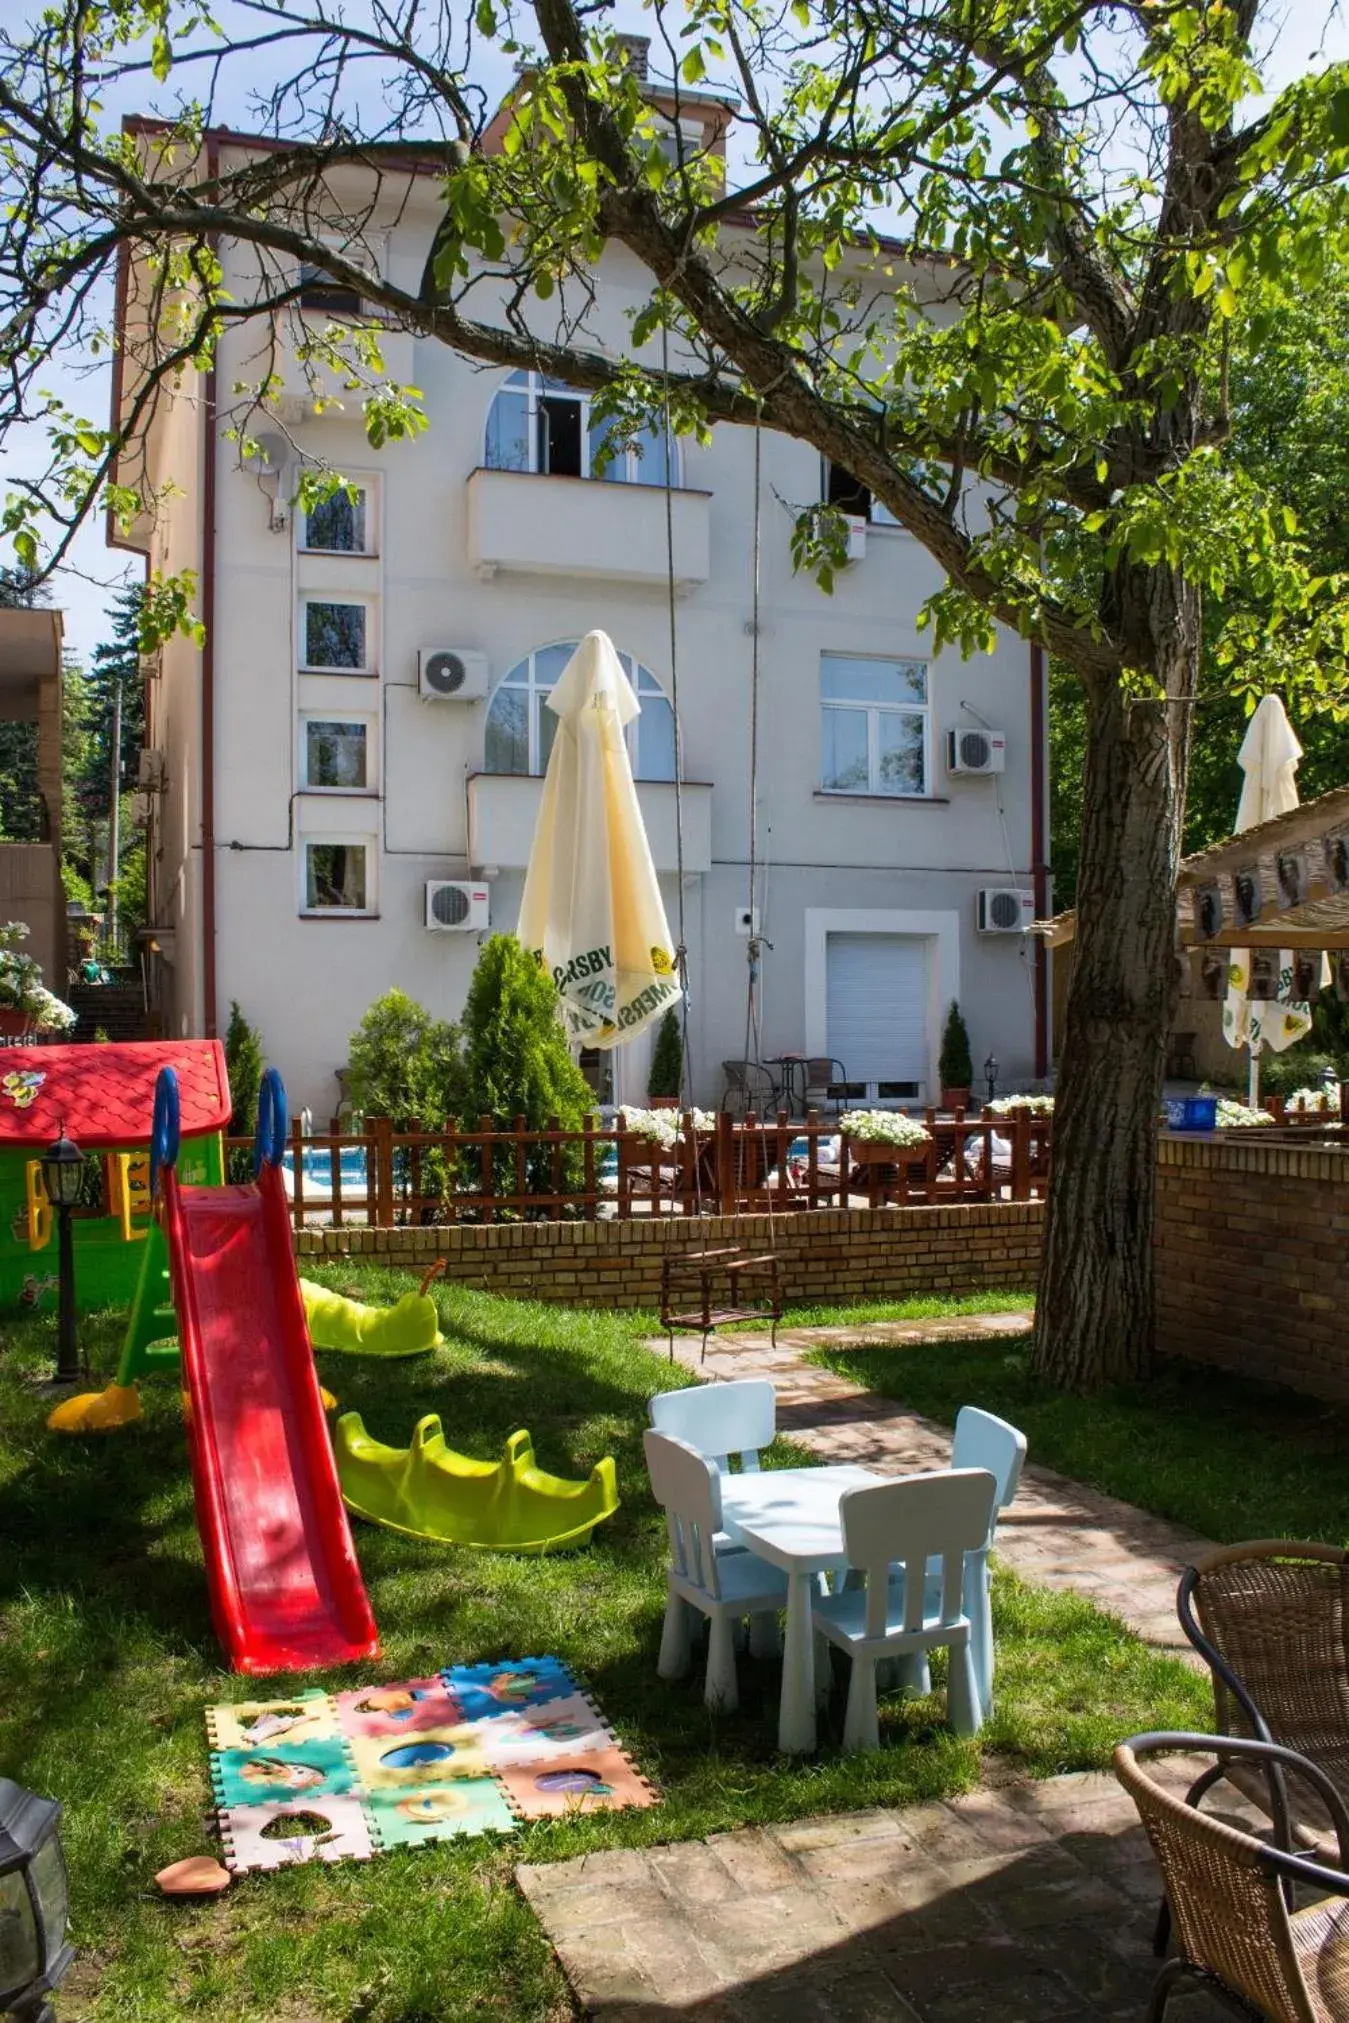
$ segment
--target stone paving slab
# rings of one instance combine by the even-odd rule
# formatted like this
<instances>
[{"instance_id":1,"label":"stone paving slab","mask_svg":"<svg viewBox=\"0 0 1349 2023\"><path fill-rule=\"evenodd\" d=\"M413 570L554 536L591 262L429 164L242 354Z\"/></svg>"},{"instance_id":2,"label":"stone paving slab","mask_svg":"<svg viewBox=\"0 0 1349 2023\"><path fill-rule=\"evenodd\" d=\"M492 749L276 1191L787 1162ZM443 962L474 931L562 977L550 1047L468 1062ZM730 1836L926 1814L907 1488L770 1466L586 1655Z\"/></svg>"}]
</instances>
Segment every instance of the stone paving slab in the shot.
<instances>
[{"instance_id":1,"label":"stone paving slab","mask_svg":"<svg viewBox=\"0 0 1349 2023\"><path fill-rule=\"evenodd\" d=\"M554 1944L582 2008L613 2023L657 2023L660 2018L691 2016L703 2023L1014 2023L1138 2023L1157 1969L1149 1947L1159 1891L1156 1872L1133 1805L1111 1777L1090 1772L893 1811L883 1808L727 1833L674 1846L601 1852L554 1865L520 1865L515 1876ZM1223 2014L1201 1997L1184 1997L1176 2013L1200 2023ZM1162 1773L1183 1786L1187 1768Z\"/></svg>"},{"instance_id":2,"label":"stone paving slab","mask_svg":"<svg viewBox=\"0 0 1349 2023\"><path fill-rule=\"evenodd\" d=\"M697 1337L676 1337L675 1357L707 1380L769 1376L778 1392L778 1429L831 1463L852 1462L888 1473L915 1472L949 1466L950 1430L826 1368L804 1361L805 1351L826 1346L928 1340L979 1332L1025 1333L1031 1318L1024 1312L928 1322L871 1324L870 1328L781 1329L775 1348L766 1332L727 1333L709 1341L705 1361ZM1016 1499L998 1523L998 1558L1030 1583L1077 1592L1122 1619L1145 1640L1202 1668L1176 1622L1175 1595L1180 1573L1212 1543L1188 1530L1070 1480L1029 1461Z\"/></svg>"}]
</instances>

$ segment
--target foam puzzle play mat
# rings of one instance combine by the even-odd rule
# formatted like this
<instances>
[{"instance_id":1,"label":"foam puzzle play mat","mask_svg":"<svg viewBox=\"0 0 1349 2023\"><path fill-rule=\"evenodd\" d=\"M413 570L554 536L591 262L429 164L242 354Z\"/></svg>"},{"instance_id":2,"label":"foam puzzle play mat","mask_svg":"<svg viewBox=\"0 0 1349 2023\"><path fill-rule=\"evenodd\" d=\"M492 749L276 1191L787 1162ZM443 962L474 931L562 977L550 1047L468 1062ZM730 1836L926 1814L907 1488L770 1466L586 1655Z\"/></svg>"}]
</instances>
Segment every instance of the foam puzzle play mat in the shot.
<instances>
[{"instance_id":1,"label":"foam puzzle play mat","mask_svg":"<svg viewBox=\"0 0 1349 2023\"><path fill-rule=\"evenodd\" d=\"M431 1677L332 1694L311 1689L284 1700L225 1703L206 1710L213 1784L226 1863L236 1874L315 1860L363 1859L390 1848L494 1831L511 1832L521 1821L656 1803L656 1794L630 1762L602 1715L560 1659L543 1657L450 1668Z\"/></svg>"}]
</instances>

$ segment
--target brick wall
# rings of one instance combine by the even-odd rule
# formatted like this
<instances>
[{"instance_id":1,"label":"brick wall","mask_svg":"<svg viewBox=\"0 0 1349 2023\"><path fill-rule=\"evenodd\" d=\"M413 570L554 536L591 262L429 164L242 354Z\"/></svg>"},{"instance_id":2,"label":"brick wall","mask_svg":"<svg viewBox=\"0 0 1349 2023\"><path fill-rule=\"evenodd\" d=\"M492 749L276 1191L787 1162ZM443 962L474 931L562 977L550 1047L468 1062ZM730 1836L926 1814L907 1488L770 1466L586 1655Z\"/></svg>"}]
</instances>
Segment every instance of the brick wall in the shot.
<instances>
[{"instance_id":1,"label":"brick wall","mask_svg":"<svg viewBox=\"0 0 1349 2023\"><path fill-rule=\"evenodd\" d=\"M1207 1140L1163 1136L1159 1142L1158 1262L1159 1349L1288 1386L1337 1403L1349 1402L1349 1151L1300 1146L1249 1132L1228 1132Z\"/></svg>"},{"instance_id":2,"label":"brick wall","mask_svg":"<svg viewBox=\"0 0 1349 2023\"><path fill-rule=\"evenodd\" d=\"M685 1255L730 1244L759 1251L773 1247L779 1259L785 1298L793 1302L961 1292L978 1288L1030 1285L1038 1271L1042 1206L1034 1202L798 1213L769 1217L607 1221L419 1228L307 1230L294 1239L302 1272L308 1260L329 1262L345 1258L419 1270L444 1257L447 1280L502 1294L590 1306L653 1308L659 1303L661 1260L667 1247Z\"/></svg>"}]
</instances>

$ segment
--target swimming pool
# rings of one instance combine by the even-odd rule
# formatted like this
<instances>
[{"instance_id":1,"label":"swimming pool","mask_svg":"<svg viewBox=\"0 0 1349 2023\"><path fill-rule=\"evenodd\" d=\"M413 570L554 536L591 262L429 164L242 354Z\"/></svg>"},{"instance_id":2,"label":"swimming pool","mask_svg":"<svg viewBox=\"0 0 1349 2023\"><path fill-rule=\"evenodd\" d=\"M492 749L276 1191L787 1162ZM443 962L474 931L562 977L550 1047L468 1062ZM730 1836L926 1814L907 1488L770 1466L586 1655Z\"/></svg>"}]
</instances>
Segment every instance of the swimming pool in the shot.
<instances>
[{"instance_id":1,"label":"swimming pool","mask_svg":"<svg viewBox=\"0 0 1349 2023\"><path fill-rule=\"evenodd\" d=\"M327 1147L305 1148L303 1154L303 1179L305 1187L320 1195L330 1194L332 1186L332 1153ZM365 1150L362 1146L342 1147L339 1165L340 1181L343 1193L361 1194L365 1191L367 1174ZM293 1191L294 1173L294 1152L288 1148L284 1156L283 1167L289 1188Z\"/></svg>"}]
</instances>

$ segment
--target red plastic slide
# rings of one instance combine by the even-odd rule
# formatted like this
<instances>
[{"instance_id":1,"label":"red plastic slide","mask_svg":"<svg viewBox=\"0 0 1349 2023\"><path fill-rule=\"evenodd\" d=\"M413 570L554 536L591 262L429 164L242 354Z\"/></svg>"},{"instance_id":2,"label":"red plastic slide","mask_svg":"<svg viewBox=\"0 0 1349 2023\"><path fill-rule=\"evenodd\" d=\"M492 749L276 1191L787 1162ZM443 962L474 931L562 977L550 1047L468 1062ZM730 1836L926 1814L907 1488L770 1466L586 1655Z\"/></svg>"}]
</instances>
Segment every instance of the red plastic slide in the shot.
<instances>
[{"instance_id":1,"label":"red plastic slide","mask_svg":"<svg viewBox=\"0 0 1349 2023\"><path fill-rule=\"evenodd\" d=\"M376 1656L379 1640L343 1508L293 1257L285 1192L279 1167L265 1163L256 1182L245 1186L183 1187L170 1166L162 1172L163 1206L188 1403L190 1445L198 1523L203 1542L213 1622L233 1669L252 1674L330 1666Z\"/></svg>"}]
</instances>

